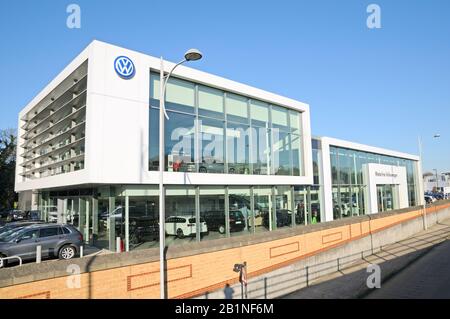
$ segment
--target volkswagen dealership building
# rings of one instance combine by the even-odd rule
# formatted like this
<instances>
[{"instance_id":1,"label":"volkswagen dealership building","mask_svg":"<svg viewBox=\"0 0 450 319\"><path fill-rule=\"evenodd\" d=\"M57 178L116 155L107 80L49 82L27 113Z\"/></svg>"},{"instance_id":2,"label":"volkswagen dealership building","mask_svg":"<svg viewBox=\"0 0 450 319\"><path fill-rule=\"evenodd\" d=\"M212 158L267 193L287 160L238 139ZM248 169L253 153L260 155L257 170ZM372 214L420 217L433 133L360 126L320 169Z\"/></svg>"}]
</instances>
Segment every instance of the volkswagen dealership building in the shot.
<instances>
[{"instance_id":1,"label":"volkswagen dealership building","mask_svg":"<svg viewBox=\"0 0 450 319\"><path fill-rule=\"evenodd\" d=\"M274 231L280 228L292 227L419 205L423 203L420 160L417 156L325 137L312 137L310 122L310 109L307 104L190 68L179 66L168 82L165 103L169 119L165 121L165 209L166 243L170 245ZM119 237L125 251L158 246L159 168L159 103L160 59L95 40L80 54L19 113L16 182L20 209L39 209L46 220L73 224L82 231L87 243L114 251ZM165 62L166 73L173 67L173 63Z\"/></svg>"}]
</instances>

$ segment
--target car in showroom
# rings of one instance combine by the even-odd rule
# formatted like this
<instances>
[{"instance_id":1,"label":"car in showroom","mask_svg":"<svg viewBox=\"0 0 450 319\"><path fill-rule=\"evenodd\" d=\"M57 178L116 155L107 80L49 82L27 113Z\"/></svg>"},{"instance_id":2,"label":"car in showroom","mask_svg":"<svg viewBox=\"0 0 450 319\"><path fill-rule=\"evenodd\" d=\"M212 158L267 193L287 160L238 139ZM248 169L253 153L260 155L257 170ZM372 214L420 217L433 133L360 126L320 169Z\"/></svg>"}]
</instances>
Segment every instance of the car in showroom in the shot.
<instances>
[{"instance_id":1,"label":"car in showroom","mask_svg":"<svg viewBox=\"0 0 450 319\"><path fill-rule=\"evenodd\" d=\"M83 236L73 225L63 224L39 223L18 228L17 230L11 232L6 236L0 238L0 268L5 266L9 261L2 258L6 257L17 256L25 260L32 260L36 259L36 249L39 244L41 247L42 259L52 258L67 259L73 259L79 251L80 247L83 243Z\"/></svg>"},{"instance_id":2,"label":"car in showroom","mask_svg":"<svg viewBox=\"0 0 450 319\"><path fill-rule=\"evenodd\" d=\"M196 234L196 217L176 216L171 216L167 218L166 217L165 226L166 235L171 235L175 236L179 238L183 238L187 236L192 236ZM204 219L200 218L201 231L201 235L208 234L208 227Z\"/></svg>"},{"instance_id":3,"label":"car in showroom","mask_svg":"<svg viewBox=\"0 0 450 319\"><path fill-rule=\"evenodd\" d=\"M157 219L153 217L141 216L138 217L130 216L129 221L130 242L135 245L139 244L145 241L145 239L149 239L155 241L159 240L159 224Z\"/></svg>"},{"instance_id":4,"label":"car in showroom","mask_svg":"<svg viewBox=\"0 0 450 319\"><path fill-rule=\"evenodd\" d=\"M221 210L222 211L209 211L200 213L205 220L209 230L212 231L217 231L221 234L224 234L226 232L225 219L225 212ZM230 210L229 214L229 218L230 232L241 231L245 228L246 224L245 222L245 218L243 214L240 210Z\"/></svg>"},{"instance_id":5,"label":"car in showroom","mask_svg":"<svg viewBox=\"0 0 450 319\"><path fill-rule=\"evenodd\" d=\"M25 212L22 212L24 211L13 209L15 210L10 210L6 216L6 221L9 222L19 221L25 219Z\"/></svg>"},{"instance_id":6,"label":"car in showroom","mask_svg":"<svg viewBox=\"0 0 450 319\"><path fill-rule=\"evenodd\" d=\"M284 209L278 209L276 212L276 225L277 227L281 227L290 226L292 223L292 213L290 210ZM266 213L263 216L263 225L267 228L271 227L270 226L269 215L270 214Z\"/></svg>"}]
</instances>

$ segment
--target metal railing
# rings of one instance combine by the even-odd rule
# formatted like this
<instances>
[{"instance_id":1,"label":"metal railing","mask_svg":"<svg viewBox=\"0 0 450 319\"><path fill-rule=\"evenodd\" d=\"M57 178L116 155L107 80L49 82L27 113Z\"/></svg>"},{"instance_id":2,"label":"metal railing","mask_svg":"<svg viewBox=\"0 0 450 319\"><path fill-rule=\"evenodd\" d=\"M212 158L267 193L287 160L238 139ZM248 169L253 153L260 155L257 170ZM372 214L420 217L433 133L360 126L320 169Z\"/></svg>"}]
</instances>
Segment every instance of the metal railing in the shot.
<instances>
[{"instance_id":1,"label":"metal railing","mask_svg":"<svg viewBox=\"0 0 450 319\"><path fill-rule=\"evenodd\" d=\"M19 266L22 266L22 258L18 256L11 256L9 257L0 257L0 266L1 268L4 264L4 260L14 259L18 259L19 261Z\"/></svg>"}]
</instances>

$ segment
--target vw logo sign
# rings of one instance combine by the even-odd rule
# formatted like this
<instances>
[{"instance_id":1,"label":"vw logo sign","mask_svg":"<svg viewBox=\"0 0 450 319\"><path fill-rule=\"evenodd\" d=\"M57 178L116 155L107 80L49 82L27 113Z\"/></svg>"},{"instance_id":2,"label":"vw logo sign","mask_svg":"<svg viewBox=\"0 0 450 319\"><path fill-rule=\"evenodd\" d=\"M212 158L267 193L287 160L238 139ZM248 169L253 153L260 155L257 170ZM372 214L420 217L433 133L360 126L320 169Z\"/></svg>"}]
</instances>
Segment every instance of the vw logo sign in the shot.
<instances>
[{"instance_id":1,"label":"vw logo sign","mask_svg":"<svg viewBox=\"0 0 450 319\"><path fill-rule=\"evenodd\" d=\"M130 79L134 76L135 72L135 67L132 61L128 57L124 56L120 56L115 59L114 65L116 73L122 78L125 79Z\"/></svg>"}]
</instances>

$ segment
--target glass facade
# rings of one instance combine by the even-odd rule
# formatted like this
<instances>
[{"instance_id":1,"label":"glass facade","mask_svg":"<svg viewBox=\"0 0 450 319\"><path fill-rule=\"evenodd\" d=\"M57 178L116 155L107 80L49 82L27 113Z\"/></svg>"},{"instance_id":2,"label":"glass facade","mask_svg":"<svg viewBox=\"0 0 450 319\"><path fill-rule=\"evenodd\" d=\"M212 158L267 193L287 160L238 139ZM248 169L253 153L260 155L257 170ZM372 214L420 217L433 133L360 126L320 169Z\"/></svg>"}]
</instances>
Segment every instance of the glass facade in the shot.
<instances>
[{"instance_id":1,"label":"glass facade","mask_svg":"<svg viewBox=\"0 0 450 319\"><path fill-rule=\"evenodd\" d=\"M289 186L166 186L165 213L166 245L170 246L208 240L233 237L271 231L281 228L291 227L320 222L319 187L313 186L300 188ZM116 251L117 247L123 251L155 247L159 247L159 192L157 186L143 185L116 185L84 189L43 192L39 194L39 208L43 214L43 219L51 222L68 223L74 225L83 235L86 244L102 249Z\"/></svg>"},{"instance_id":2,"label":"glass facade","mask_svg":"<svg viewBox=\"0 0 450 319\"><path fill-rule=\"evenodd\" d=\"M243 96L170 77L166 90L166 110L170 119L165 121L165 145L166 171L177 172L186 172L301 176L304 176L302 144L301 113L279 106L247 98ZM159 170L159 74L150 73L149 170Z\"/></svg>"},{"instance_id":3,"label":"glass facade","mask_svg":"<svg viewBox=\"0 0 450 319\"><path fill-rule=\"evenodd\" d=\"M414 206L418 205L417 198L417 183L415 167L415 161L371 153L338 147L330 146L330 153L332 184L333 210L333 218L336 219L366 214L367 188L367 183L363 177L363 165L373 163L406 167L408 188L409 206ZM384 200L379 206L382 211L393 209L396 198L395 193L395 188L386 186L378 190Z\"/></svg>"}]
</instances>

